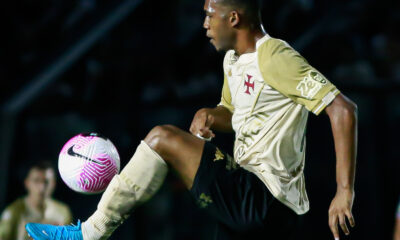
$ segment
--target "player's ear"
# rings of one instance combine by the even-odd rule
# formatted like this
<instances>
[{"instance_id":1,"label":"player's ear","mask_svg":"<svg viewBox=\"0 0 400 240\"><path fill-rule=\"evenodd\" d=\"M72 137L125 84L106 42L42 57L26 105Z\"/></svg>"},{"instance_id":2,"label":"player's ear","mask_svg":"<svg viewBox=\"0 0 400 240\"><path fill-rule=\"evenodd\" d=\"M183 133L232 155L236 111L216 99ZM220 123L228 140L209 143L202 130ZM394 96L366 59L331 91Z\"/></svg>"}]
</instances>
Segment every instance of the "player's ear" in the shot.
<instances>
[{"instance_id":1,"label":"player's ear","mask_svg":"<svg viewBox=\"0 0 400 240\"><path fill-rule=\"evenodd\" d=\"M236 27L239 23L240 19L239 15L237 11L232 11L231 10L230 15L229 21L232 27Z\"/></svg>"}]
</instances>

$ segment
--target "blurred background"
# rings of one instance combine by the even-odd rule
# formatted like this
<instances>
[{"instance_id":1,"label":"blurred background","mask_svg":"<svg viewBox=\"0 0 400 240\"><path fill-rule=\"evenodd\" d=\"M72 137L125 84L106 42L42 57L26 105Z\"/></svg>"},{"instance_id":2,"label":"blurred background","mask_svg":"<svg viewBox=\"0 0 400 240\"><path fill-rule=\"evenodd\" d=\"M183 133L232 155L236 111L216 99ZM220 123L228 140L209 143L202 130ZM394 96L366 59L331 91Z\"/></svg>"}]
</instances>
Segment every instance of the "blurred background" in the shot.
<instances>
[{"instance_id":1,"label":"blurred background","mask_svg":"<svg viewBox=\"0 0 400 240\"><path fill-rule=\"evenodd\" d=\"M194 114L200 107L213 107L218 103L223 80L222 54L217 53L207 39L203 27L203 0L189 0L148 1L144 0L20 0L2 2L0 21L2 36L0 40L0 108L0 210L24 193L22 169L28 161L50 160L56 167L59 150L68 139L81 132L98 132L110 138L119 150L122 167L128 162L140 141L152 127L161 124L173 124L187 130ZM396 206L399 199L400 89L400 2L387 0L264 0L263 21L268 34L286 40L359 106L359 145L354 212L356 225L348 239L391 239L394 223ZM112 239L178 240L183 239L200 240L212 238L213 220L197 208L175 175L171 174L155 198L134 212L132 216L116 233ZM296 239L332 239L328 224L328 207L336 191L334 146L328 117L323 115L317 117L310 114L305 175L312 210L303 217ZM85 220L95 209L101 195L82 195L69 190L59 178L55 197L69 204L75 219ZM232 152L233 134L218 134L215 143Z\"/></svg>"}]
</instances>

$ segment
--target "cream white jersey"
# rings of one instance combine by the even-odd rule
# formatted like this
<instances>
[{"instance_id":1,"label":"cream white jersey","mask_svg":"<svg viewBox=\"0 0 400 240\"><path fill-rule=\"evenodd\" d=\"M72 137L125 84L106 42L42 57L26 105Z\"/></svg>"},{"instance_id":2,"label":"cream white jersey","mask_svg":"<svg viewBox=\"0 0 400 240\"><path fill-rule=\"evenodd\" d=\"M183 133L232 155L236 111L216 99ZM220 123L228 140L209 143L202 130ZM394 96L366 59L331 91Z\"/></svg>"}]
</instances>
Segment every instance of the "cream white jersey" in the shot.
<instances>
[{"instance_id":1,"label":"cream white jersey","mask_svg":"<svg viewBox=\"0 0 400 240\"><path fill-rule=\"evenodd\" d=\"M220 105L226 107L233 113L232 120L232 125L235 132L234 159L240 166L258 176L264 183L275 197L298 214L305 214L309 209L309 202L305 187L305 181L303 172L305 160L305 132L308 115L308 110L317 115L340 93L336 87L314 68L297 52L285 42L267 35L257 42L256 52L244 54L238 57L233 50L227 52L224 61L224 73L225 77Z\"/></svg>"}]
</instances>

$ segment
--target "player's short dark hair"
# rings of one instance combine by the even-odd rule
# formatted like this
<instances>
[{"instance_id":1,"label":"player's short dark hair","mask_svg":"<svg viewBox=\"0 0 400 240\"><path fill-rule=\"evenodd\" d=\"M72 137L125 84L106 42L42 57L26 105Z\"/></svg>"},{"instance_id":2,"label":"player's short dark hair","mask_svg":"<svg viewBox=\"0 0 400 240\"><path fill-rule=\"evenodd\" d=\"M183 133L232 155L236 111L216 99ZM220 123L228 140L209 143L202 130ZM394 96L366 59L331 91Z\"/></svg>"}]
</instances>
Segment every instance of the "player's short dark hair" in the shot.
<instances>
[{"instance_id":1,"label":"player's short dark hair","mask_svg":"<svg viewBox=\"0 0 400 240\"><path fill-rule=\"evenodd\" d=\"M30 169L34 169L33 168L41 170L54 169L53 164L49 161L44 161L46 160L42 161L35 162L30 165Z\"/></svg>"},{"instance_id":2,"label":"player's short dark hair","mask_svg":"<svg viewBox=\"0 0 400 240\"><path fill-rule=\"evenodd\" d=\"M42 160L44 161L32 161L25 163L22 169L20 176L20 177L23 181L28 175L32 169L36 169L42 171L44 171L48 169L53 169L54 172L55 170L55 168L52 162L50 161Z\"/></svg>"},{"instance_id":3,"label":"player's short dark hair","mask_svg":"<svg viewBox=\"0 0 400 240\"><path fill-rule=\"evenodd\" d=\"M249 21L254 22L252 23L257 22L261 20L261 1L259 0L220 0L220 4L227 6L232 6L230 7L235 8L242 9L244 13L244 14Z\"/></svg>"}]
</instances>

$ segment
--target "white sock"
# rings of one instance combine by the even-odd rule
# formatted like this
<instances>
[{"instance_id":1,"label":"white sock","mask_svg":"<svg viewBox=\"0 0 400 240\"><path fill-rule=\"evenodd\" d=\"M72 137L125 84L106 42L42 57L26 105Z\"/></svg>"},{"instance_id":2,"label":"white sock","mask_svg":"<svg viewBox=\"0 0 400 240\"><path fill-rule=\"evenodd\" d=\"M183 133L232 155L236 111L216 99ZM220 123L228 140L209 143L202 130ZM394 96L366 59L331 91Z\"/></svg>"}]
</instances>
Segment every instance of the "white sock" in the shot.
<instances>
[{"instance_id":1,"label":"white sock","mask_svg":"<svg viewBox=\"0 0 400 240\"><path fill-rule=\"evenodd\" d=\"M101 212L97 211L90 217L97 220L97 224L93 223L88 219L88 220L82 223L81 227L83 238L85 240L95 240L106 239L112 234L105 234L107 233L106 224L108 220L105 216L100 216Z\"/></svg>"},{"instance_id":2,"label":"white sock","mask_svg":"<svg viewBox=\"0 0 400 240\"><path fill-rule=\"evenodd\" d=\"M132 158L121 172L113 178L106 190L103 194L96 211L89 219L82 224L82 232L84 240L99 240L108 239L112 233L124 220L128 218L133 209L139 205L149 200L158 190L161 186L168 172L168 168L164 160L142 140Z\"/></svg>"}]
</instances>

